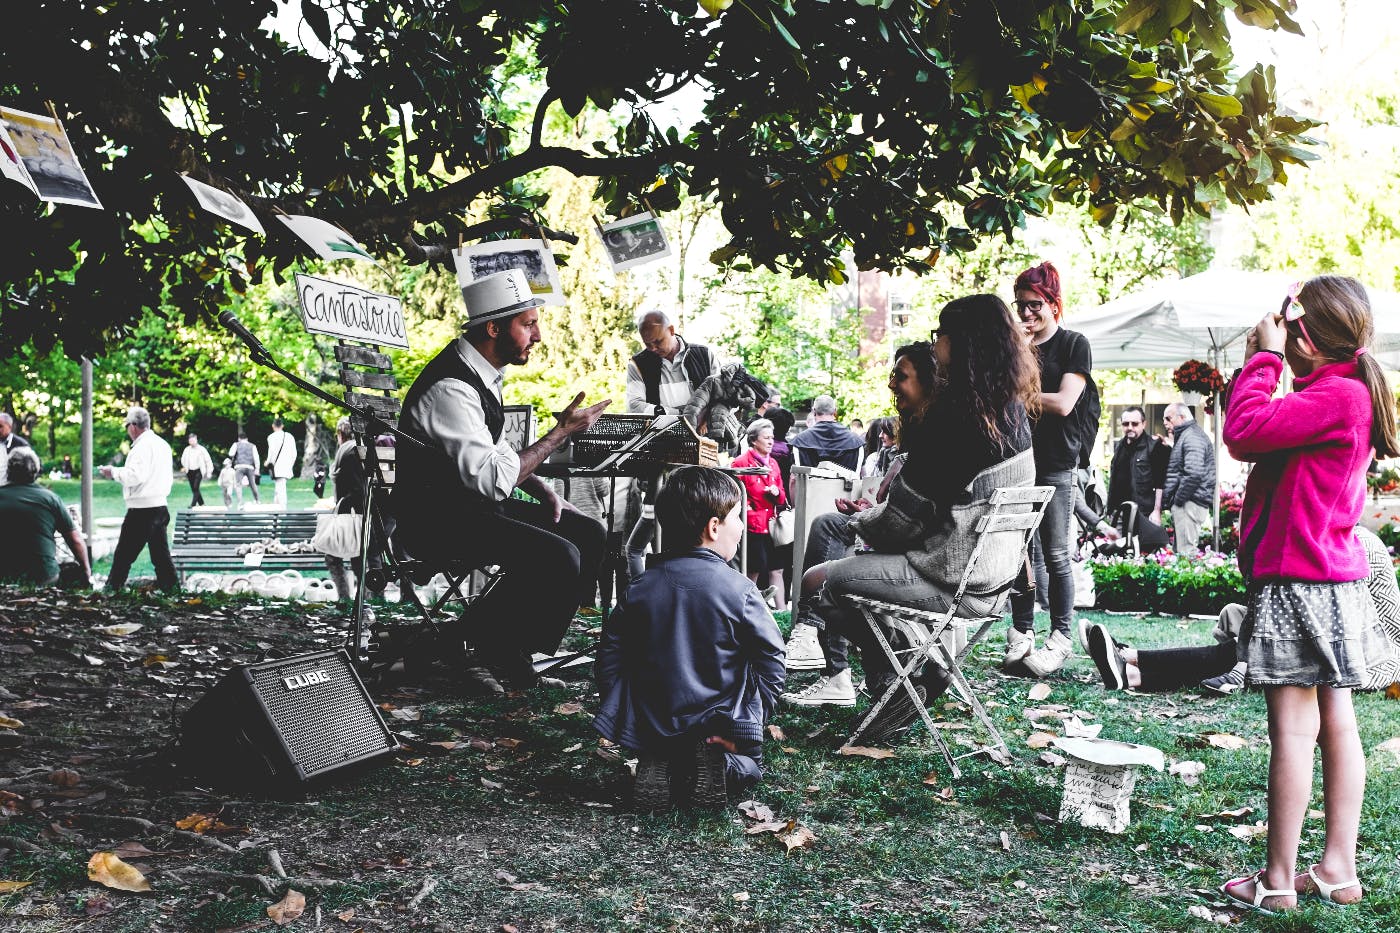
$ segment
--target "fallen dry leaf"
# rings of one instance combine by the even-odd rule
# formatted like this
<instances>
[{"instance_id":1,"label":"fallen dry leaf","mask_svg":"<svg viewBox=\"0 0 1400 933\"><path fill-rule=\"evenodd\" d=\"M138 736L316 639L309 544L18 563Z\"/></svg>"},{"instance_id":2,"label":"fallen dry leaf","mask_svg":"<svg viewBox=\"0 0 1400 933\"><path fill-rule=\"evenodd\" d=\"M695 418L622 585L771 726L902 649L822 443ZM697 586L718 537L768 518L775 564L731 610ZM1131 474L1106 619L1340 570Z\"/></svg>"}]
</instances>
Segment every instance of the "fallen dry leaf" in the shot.
<instances>
[{"instance_id":1,"label":"fallen dry leaf","mask_svg":"<svg viewBox=\"0 0 1400 933\"><path fill-rule=\"evenodd\" d=\"M121 858L126 859L137 859L157 855L139 842L131 841L127 841L122 843L115 848L114 853Z\"/></svg>"},{"instance_id":2,"label":"fallen dry leaf","mask_svg":"<svg viewBox=\"0 0 1400 933\"><path fill-rule=\"evenodd\" d=\"M137 869L121 860L114 852L99 852L93 853L88 864L88 878L109 888L132 892L145 892L151 890L151 886L143 874Z\"/></svg>"},{"instance_id":3,"label":"fallen dry leaf","mask_svg":"<svg viewBox=\"0 0 1400 933\"><path fill-rule=\"evenodd\" d=\"M1211 746L1226 750L1237 750L1245 748L1248 744L1247 740L1237 735L1229 734L1212 733L1205 736L1206 742Z\"/></svg>"},{"instance_id":4,"label":"fallen dry leaf","mask_svg":"<svg viewBox=\"0 0 1400 933\"><path fill-rule=\"evenodd\" d=\"M1011 843L1009 835L1006 831L1001 831L999 835L1000 843L1002 850L1007 852L1011 851Z\"/></svg>"},{"instance_id":5,"label":"fallen dry leaf","mask_svg":"<svg viewBox=\"0 0 1400 933\"><path fill-rule=\"evenodd\" d=\"M1374 750L1379 751L1386 751L1391 753L1398 759L1400 759L1400 737L1395 737L1388 740L1376 746Z\"/></svg>"},{"instance_id":6,"label":"fallen dry leaf","mask_svg":"<svg viewBox=\"0 0 1400 933\"><path fill-rule=\"evenodd\" d=\"M342 922L348 922L354 918L356 914L354 908L347 908L336 915L338 920Z\"/></svg>"},{"instance_id":7,"label":"fallen dry leaf","mask_svg":"<svg viewBox=\"0 0 1400 933\"><path fill-rule=\"evenodd\" d=\"M34 882L28 881L0 880L0 894L8 894L22 889L32 884Z\"/></svg>"},{"instance_id":8,"label":"fallen dry leaf","mask_svg":"<svg viewBox=\"0 0 1400 933\"><path fill-rule=\"evenodd\" d=\"M1043 701L1049 697L1051 693L1051 689L1050 685L1042 682L1032 686L1028 692L1027 697L1030 701L1037 702Z\"/></svg>"},{"instance_id":9,"label":"fallen dry leaf","mask_svg":"<svg viewBox=\"0 0 1400 933\"><path fill-rule=\"evenodd\" d=\"M1054 734L1041 731L1031 733L1026 741L1028 746L1033 749L1043 749L1049 747L1056 737Z\"/></svg>"},{"instance_id":10,"label":"fallen dry leaf","mask_svg":"<svg viewBox=\"0 0 1400 933\"><path fill-rule=\"evenodd\" d=\"M574 715L583 713L584 709L581 703L572 701L559 704L554 708L555 712L562 715Z\"/></svg>"},{"instance_id":11,"label":"fallen dry leaf","mask_svg":"<svg viewBox=\"0 0 1400 933\"><path fill-rule=\"evenodd\" d=\"M402 721L420 721L422 717L421 710L409 707L391 709L391 714L392 718Z\"/></svg>"},{"instance_id":12,"label":"fallen dry leaf","mask_svg":"<svg viewBox=\"0 0 1400 933\"><path fill-rule=\"evenodd\" d=\"M460 743L453 741L440 741L436 742L430 742L429 745L441 748L449 751L456 748Z\"/></svg>"},{"instance_id":13,"label":"fallen dry leaf","mask_svg":"<svg viewBox=\"0 0 1400 933\"><path fill-rule=\"evenodd\" d=\"M1246 824L1231 826L1226 829L1228 833L1237 838L1246 841L1268 833L1268 827L1266 821L1258 821L1253 824Z\"/></svg>"},{"instance_id":14,"label":"fallen dry leaf","mask_svg":"<svg viewBox=\"0 0 1400 933\"><path fill-rule=\"evenodd\" d=\"M1045 751L1038 758L1039 762L1044 765L1054 767L1065 766L1067 759L1055 752Z\"/></svg>"},{"instance_id":15,"label":"fallen dry leaf","mask_svg":"<svg viewBox=\"0 0 1400 933\"><path fill-rule=\"evenodd\" d=\"M81 782L81 776L74 770L65 768L56 770L50 773L47 777L48 782L60 787L72 787Z\"/></svg>"},{"instance_id":16,"label":"fallen dry leaf","mask_svg":"<svg viewBox=\"0 0 1400 933\"><path fill-rule=\"evenodd\" d=\"M281 901L266 908L267 915L278 926L284 926L301 917L305 910L307 900L303 894L293 889L289 889Z\"/></svg>"},{"instance_id":17,"label":"fallen dry leaf","mask_svg":"<svg viewBox=\"0 0 1400 933\"><path fill-rule=\"evenodd\" d=\"M936 770L929 772L922 781L925 785L936 786L938 782L938 774Z\"/></svg>"},{"instance_id":18,"label":"fallen dry leaf","mask_svg":"<svg viewBox=\"0 0 1400 933\"><path fill-rule=\"evenodd\" d=\"M4 715L0 715L0 728L17 729L25 726L22 721Z\"/></svg>"},{"instance_id":19,"label":"fallen dry leaf","mask_svg":"<svg viewBox=\"0 0 1400 933\"><path fill-rule=\"evenodd\" d=\"M1247 806L1243 806L1235 809L1225 810L1212 814L1203 815L1200 819L1241 819L1250 816L1255 812L1255 808Z\"/></svg>"},{"instance_id":20,"label":"fallen dry leaf","mask_svg":"<svg viewBox=\"0 0 1400 933\"><path fill-rule=\"evenodd\" d=\"M200 834L234 831L234 828L219 821L216 814L194 813L174 823L176 828Z\"/></svg>"},{"instance_id":21,"label":"fallen dry leaf","mask_svg":"<svg viewBox=\"0 0 1400 933\"><path fill-rule=\"evenodd\" d=\"M1195 761L1185 761L1175 763L1169 766L1168 770L1170 774L1180 777L1185 785L1191 786L1198 783L1201 775L1205 769L1204 763Z\"/></svg>"},{"instance_id":22,"label":"fallen dry leaf","mask_svg":"<svg viewBox=\"0 0 1400 933\"><path fill-rule=\"evenodd\" d=\"M787 830L778 832L777 837L785 847L785 851L789 853L795 849L808 847L816 841L816 836L809 828L799 822Z\"/></svg>"},{"instance_id":23,"label":"fallen dry leaf","mask_svg":"<svg viewBox=\"0 0 1400 933\"><path fill-rule=\"evenodd\" d=\"M939 803L950 805L956 805L954 798L954 790L950 785L936 792L932 798Z\"/></svg>"},{"instance_id":24,"label":"fallen dry leaf","mask_svg":"<svg viewBox=\"0 0 1400 933\"><path fill-rule=\"evenodd\" d=\"M837 754L848 756L857 756L875 759L896 758L896 752L888 749L844 745L837 750Z\"/></svg>"},{"instance_id":25,"label":"fallen dry leaf","mask_svg":"<svg viewBox=\"0 0 1400 933\"><path fill-rule=\"evenodd\" d=\"M781 728L774 724L768 724L767 729L770 736L775 740L780 742L785 740L785 734Z\"/></svg>"},{"instance_id":26,"label":"fallen dry leaf","mask_svg":"<svg viewBox=\"0 0 1400 933\"><path fill-rule=\"evenodd\" d=\"M762 822L774 820L774 813L768 806L756 800L749 799L738 804L738 810L748 818Z\"/></svg>"},{"instance_id":27,"label":"fallen dry leaf","mask_svg":"<svg viewBox=\"0 0 1400 933\"><path fill-rule=\"evenodd\" d=\"M1306 819L1325 819L1325 811L1318 809L1309 809L1306 814Z\"/></svg>"},{"instance_id":28,"label":"fallen dry leaf","mask_svg":"<svg viewBox=\"0 0 1400 933\"><path fill-rule=\"evenodd\" d=\"M1396 681L1387 687L1384 694L1387 699L1396 700L1400 700L1400 681Z\"/></svg>"},{"instance_id":29,"label":"fallen dry leaf","mask_svg":"<svg viewBox=\"0 0 1400 933\"><path fill-rule=\"evenodd\" d=\"M500 747L508 750L512 750L523 744L523 740L510 737L500 737L495 739L495 744Z\"/></svg>"},{"instance_id":30,"label":"fallen dry leaf","mask_svg":"<svg viewBox=\"0 0 1400 933\"><path fill-rule=\"evenodd\" d=\"M792 821L788 820L769 820L753 824L745 828L745 835L754 835L764 833L776 833L788 829Z\"/></svg>"},{"instance_id":31,"label":"fallen dry leaf","mask_svg":"<svg viewBox=\"0 0 1400 933\"><path fill-rule=\"evenodd\" d=\"M582 743L577 743L562 750L565 753L570 753L578 751L582 749Z\"/></svg>"},{"instance_id":32,"label":"fallen dry leaf","mask_svg":"<svg viewBox=\"0 0 1400 933\"><path fill-rule=\"evenodd\" d=\"M105 634L113 636L128 636L144 627L138 623L121 623L105 626L100 626L95 629Z\"/></svg>"},{"instance_id":33,"label":"fallen dry leaf","mask_svg":"<svg viewBox=\"0 0 1400 933\"><path fill-rule=\"evenodd\" d=\"M502 789L504 785L498 782L492 781L483 777L480 780L481 785L488 790L497 790Z\"/></svg>"},{"instance_id":34,"label":"fallen dry leaf","mask_svg":"<svg viewBox=\"0 0 1400 933\"><path fill-rule=\"evenodd\" d=\"M82 912L88 917L104 916L111 913L116 909L114 903L107 897L103 895L99 895L85 899Z\"/></svg>"}]
</instances>

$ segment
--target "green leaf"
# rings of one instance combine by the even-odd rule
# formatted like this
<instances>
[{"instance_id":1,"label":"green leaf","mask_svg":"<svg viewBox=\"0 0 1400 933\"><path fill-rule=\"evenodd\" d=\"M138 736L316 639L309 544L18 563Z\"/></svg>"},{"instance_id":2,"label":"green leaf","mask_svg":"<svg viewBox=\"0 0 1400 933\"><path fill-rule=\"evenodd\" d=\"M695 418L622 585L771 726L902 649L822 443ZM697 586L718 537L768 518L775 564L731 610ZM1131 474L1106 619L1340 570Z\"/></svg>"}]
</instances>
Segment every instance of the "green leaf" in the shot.
<instances>
[{"instance_id":1,"label":"green leaf","mask_svg":"<svg viewBox=\"0 0 1400 933\"><path fill-rule=\"evenodd\" d=\"M785 42L794 49L800 51L801 47L792 35L777 17L775 13L771 17L774 25Z\"/></svg>"},{"instance_id":2,"label":"green leaf","mask_svg":"<svg viewBox=\"0 0 1400 933\"><path fill-rule=\"evenodd\" d=\"M1197 99L1207 112L1219 119L1239 116L1243 111L1242 103L1234 96L1207 93L1196 94Z\"/></svg>"},{"instance_id":3,"label":"green leaf","mask_svg":"<svg viewBox=\"0 0 1400 933\"><path fill-rule=\"evenodd\" d=\"M1246 163L1254 172L1256 183L1265 184L1272 180L1274 176L1273 162L1265 152L1259 152Z\"/></svg>"},{"instance_id":4,"label":"green leaf","mask_svg":"<svg viewBox=\"0 0 1400 933\"><path fill-rule=\"evenodd\" d=\"M332 40L328 13L313 0L302 0L302 15L316 37L322 44L329 48Z\"/></svg>"},{"instance_id":5,"label":"green leaf","mask_svg":"<svg viewBox=\"0 0 1400 933\"><path fill-rule=\"evenodd\" d=\"M1158 13L1162 0L1131 0L1115 17L1115 30L1120 35L1125 35L1137 32L1154 16Z\"/></svg>"}]
</instances>

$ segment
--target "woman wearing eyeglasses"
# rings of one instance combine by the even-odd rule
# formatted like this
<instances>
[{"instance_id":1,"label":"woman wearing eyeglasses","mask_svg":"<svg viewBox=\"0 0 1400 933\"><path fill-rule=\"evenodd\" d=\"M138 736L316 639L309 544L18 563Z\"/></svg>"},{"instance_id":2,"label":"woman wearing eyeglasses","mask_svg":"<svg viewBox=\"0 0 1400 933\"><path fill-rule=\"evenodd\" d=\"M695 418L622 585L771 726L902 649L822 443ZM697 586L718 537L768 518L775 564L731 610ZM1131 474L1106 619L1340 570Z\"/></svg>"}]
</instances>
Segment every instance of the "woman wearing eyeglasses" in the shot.
<instances>
[{"instance_id":1,"label":"woman wearing eyeglasses","mask_svg":"<svg viewBox=\"0 0 1400 933\"><path fill-rule=\"evenodd\" d=\"M1070 519L1074 502L1074 475L1085 441L1077 407L1086 403L1085 391L1092 368L1091 348L1085 336L1062 327L1063 308L1059 275L1052 263L1044 262L1020 274L1015 281L1015 310L1040 363L1040 409L1032 434L1037 484L1056 488L1038 531L1038 547L1033 548L1033 561L1048 571L1051 632L1038 650L1034 642L1035 591L1028 585L1019 586L1012 596L1013 625L1008 631L1004 665L1042 678L1061 669L1072 650L1071 636L1075 593L1070 554Z\"/></svg>"}]
</instances>

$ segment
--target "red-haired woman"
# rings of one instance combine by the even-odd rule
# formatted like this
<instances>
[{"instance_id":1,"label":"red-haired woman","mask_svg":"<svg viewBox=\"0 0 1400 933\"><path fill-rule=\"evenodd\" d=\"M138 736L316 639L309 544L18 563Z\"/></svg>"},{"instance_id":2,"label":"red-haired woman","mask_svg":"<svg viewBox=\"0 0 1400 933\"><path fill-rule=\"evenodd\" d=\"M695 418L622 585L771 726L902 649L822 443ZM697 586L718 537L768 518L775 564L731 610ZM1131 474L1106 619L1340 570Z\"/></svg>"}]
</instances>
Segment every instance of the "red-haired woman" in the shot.
<instances>
[{"instance_id":1,"label":"red-haired woman","mask_svg":"<svg viewBox=\"0 0 1400 933\"><path fill-rule=\"evenodd\" d=\"M1070 555L1070 520L1074 499L1074 474L1084 445L1093 441L1083 437L1076 409L1086 403L1085 391L1092 368L1091 350L1087 338L1060 325L1064 312L1059 274L1051 262L1044 262L1020 274L1015 281L1015 308L1026 335L1040 362L1040 412L1033 425L1032 442L1036 471L1035 484L1056 487L1040 526L1033 560L1048 571L1051 632L1038 650L1034 643L1035 591L1028 586L1018 587L1012 598L1013 626L1008 630L1005 663L1041 678L1061 669L1072 650L1072 628L1075 590Z\"/></svg>"}]
</instances>

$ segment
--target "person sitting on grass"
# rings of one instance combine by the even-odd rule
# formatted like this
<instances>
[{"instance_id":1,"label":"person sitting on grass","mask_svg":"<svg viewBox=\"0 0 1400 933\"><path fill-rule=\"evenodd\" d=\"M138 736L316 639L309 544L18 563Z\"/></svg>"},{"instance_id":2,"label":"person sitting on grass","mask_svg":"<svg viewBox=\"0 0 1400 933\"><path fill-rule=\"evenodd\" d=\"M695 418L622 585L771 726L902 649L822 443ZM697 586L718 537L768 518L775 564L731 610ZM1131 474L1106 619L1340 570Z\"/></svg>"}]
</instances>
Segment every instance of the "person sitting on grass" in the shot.
<instances>
[{"instance_id":1,"label":"person sitting on grass","mask_svg":"<svg viewBox=\"0 0 1400 933\"><path fill-rule=\"evenodd\" d=\"M1217 643L1209 646L1137 650L1113 639L1105 625L1095 624L1088 631L1088 650L1108 690L1139 689L1145 691L1170 691L1198 684L1204 691L1227 696L1244 689L1247 671L1245 662L1237 660L1239 632L1248 608L1235 602L1223 608L1213 634ZM1392 657L1369 669L1364 689L1384 689L1400 677L1400 591L1389 549L1376 534L1359 525L1354 532L1364 548L1369 568L1367 586L1382 627L1396 647Z\"/></svg>"},{"instance_id":2,"label":"person sitting on grass","mask_svg":"<svg viewBox=\"0 0 1400 933\"><path fill-rule=\"evenodd\" d=\"M761 748L765 724L773 711L784 682L785 664L782 636L755 584L729 566L744 533L739 484L721 472L703 467L684 467L671 474L655 505L666 546L661 560L632 583L605 624L595 670L601 705L592 725L601 735L639 755L634 793L636 809L652 812L673 806L713 809L724 807L728 795L748 791L761 777Z\"/></svg>"}]
</instances>

